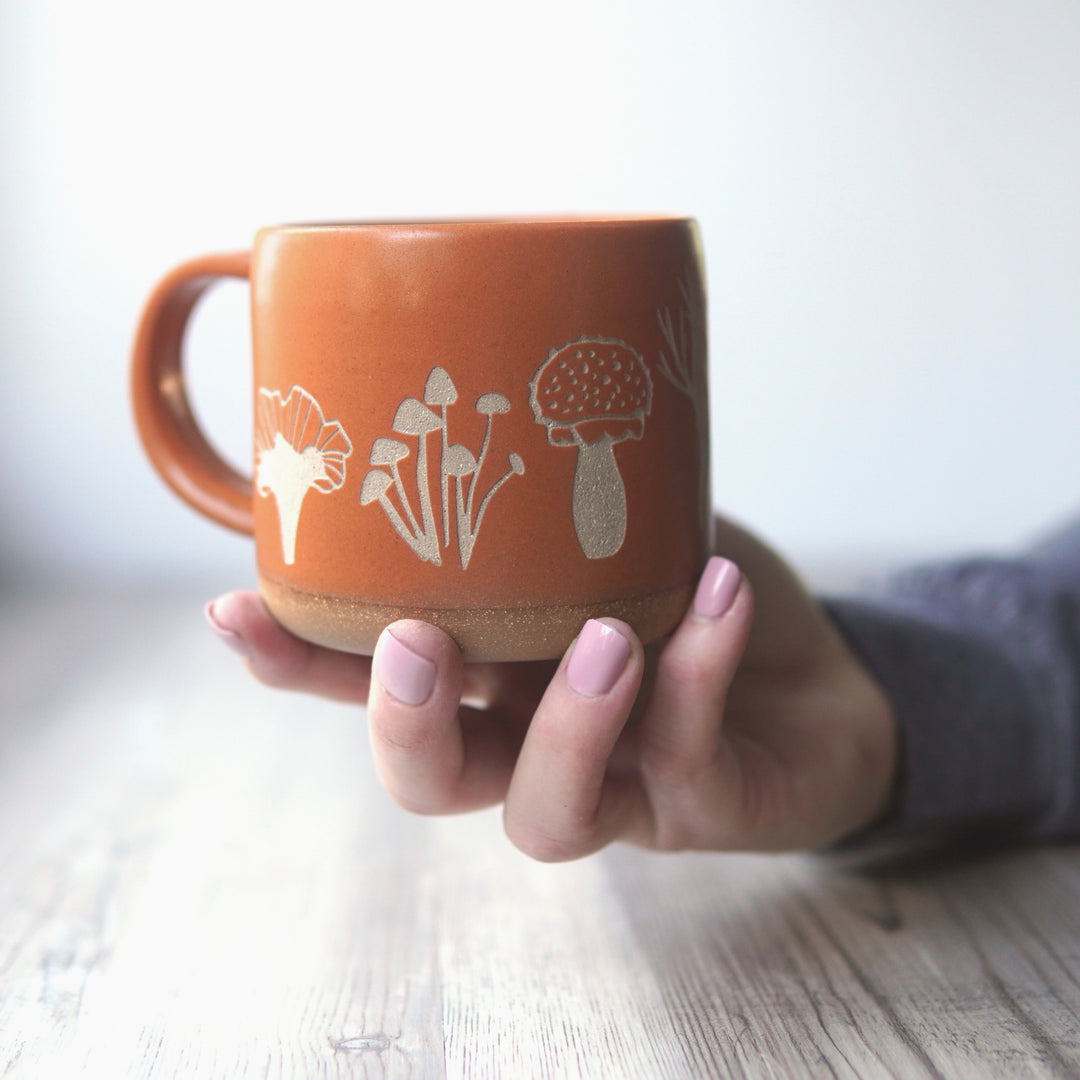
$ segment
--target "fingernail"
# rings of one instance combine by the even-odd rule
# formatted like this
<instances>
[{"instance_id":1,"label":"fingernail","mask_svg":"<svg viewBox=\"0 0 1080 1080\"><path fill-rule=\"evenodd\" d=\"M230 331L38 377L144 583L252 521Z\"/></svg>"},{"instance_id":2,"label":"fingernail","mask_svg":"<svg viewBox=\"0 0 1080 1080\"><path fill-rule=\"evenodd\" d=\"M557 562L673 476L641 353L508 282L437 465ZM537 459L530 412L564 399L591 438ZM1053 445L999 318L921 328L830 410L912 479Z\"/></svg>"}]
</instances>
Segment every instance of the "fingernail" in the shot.
<instances>
[{"instance_id":1,"label":"fingernail","mask_svg":"<svg viewBox=\"0 0 1080 1080\"><path fill-rule=\"evenodd\" d=\"M716 556L712 556L706 566L698 585L693 604L693 612L700 616L715 618L724 614L731 606L738 591L741 579L741 574L737 566L729 560Z\"/></svg>"},{"instance_id":2,"label":"fingernail","mask_svg":"<svg viewBox=\"0 0 1080 1080\"><path fill-rule=\"evenodd\" d=\"M428 700L434 688L436 676L436 665L430 660L418 654L403 643L391 632L387 630L377 650L375 672L380 683L388 693L402 703L413 706L422 704Z\"/></svg>"},{"instance_id":3,"label":"fingernail","mask_svg":"<svg viewBox=\"0 0 1080 1080\"><path fill-rule=\"evenodd\" d=\"M245 658L251 656L251 649L248 643L241 635L224 624L217 609L217 601L210 601L204 608L205 617L208 623L220 640L239 655Z\"/></svg>"},{"instance_id":4,"label":"fingernail","mask_svg":"<svg viewBox=\"0 0 1080 1080\"><path fill-rule=\"evenodd\" d=\"M611 690L630 657L630 643L618 630L596 620L589 620L583 628L575 644L567 668L567 681L574 691L586 697L600 697Z\"/></svg>"}]
</instances>

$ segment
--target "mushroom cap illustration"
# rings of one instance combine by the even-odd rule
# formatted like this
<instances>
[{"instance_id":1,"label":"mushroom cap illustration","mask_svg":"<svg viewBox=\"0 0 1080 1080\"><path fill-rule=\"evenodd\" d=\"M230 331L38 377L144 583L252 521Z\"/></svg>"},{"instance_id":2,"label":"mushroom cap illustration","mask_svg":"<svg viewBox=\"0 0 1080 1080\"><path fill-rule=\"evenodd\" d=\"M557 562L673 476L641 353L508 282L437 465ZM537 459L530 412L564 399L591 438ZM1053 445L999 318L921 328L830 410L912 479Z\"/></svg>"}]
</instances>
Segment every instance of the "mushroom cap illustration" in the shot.
<instances>
[{"instance_id":1,"label":"mushroom cap illustration","mask_svg":"<svg viewBox=\"0 0 1080 1080\"><path fill-rule=\"evenodd\" d=\"M373 469L367 473L362 483L359 499L361 505L366 505L383 497L386 493L392 482L390 475L378 469Z\"/></svg>"},{"instance_id":2,"label":"mushroom cap illustration","mask_svg":"<svg viewBox=\"0 0 1080 1080\"><path fill-rule=\"evenodd\" d=\"M503 395L496 392L488 392L481 395L475 403L475 410L480 414L489 416L506 413L510 410L510 401Z\"/></svg>"},{"instance_id":3,"label":"mushroom cap illustration","mask_svg":"<svg viewBox=\"0 0 1080 1080\"><path fill-rule=\"evenodd\" d=\"M448 447L444 466L448 475L459 478L475 472L477 467L477 459L466 447L459 443L455 443Z\"/></svg>"},{"instance_id":4,"label":"mushroom cap illustration","mask_svg":"<svg viewBox=\"0 0 1080 1080\"><path fill-rule=\"evenodd\" d=\"M373 443L369 455L369 463L374 466L392 465L408 456L410 451L407 445L399 441L379 436Z\"/></svg>"},{"instance_id":5,"label":"mushroom cap illustration","mask_svg":"<svg viewBox=\"0 0 1080 1080\"><path fill-rule=\"evenodd\" d=\"M532 379L530 401L537 422L546 426L549 441L555 444L595 442L606 435L613 441L641 437L645 418L651 410L652 384L648 370L639 354L623 342L614 339L582 338L553 351Z\"/></svg>"},{"instance_id":6,"label":"mushroom cap illustration","mask_svg":"<svg viewBox=\"0 0 1080 1080\"><path fill-rule=\"evenodd\" d=\"M319 491L328 492L338 489L344 482L345 460L352 452L351 443L338 421L325 421L320 407L314 398L299 386L293 386L284 399L278 391L259 390L254 439L256 456L261 463L267 454L283 442L299 454L317 452L322 474L312 483Z\"/></svg>"},{"instance_id":7,"label":"mushroom cap illustration","mask_svg":"<svg viewBox=\"0 0 1080 1080\"><path fill-rule=\"evenodd\" d=\"M430 405L446 405L453 404L457 399L457 390L450 376L442 367L436 366L429 374L424 387L424 402Z\"/></svg>"},{"instance_id":8,"label":"mushroom cap illustration","mask_svg":"<svg viewBox=\"0 0 1080 1080\"><path fill-rule=\"evenodd\" d=\"M592 559L610 557L621 548L626 534L627 516L625 487L613 451L614 444L629 438L641 439L652 400L652 380L640 355L624 342L613 339L584 337L552 351L530 382L530 401L536 422L545 426L549 443L577 447L571 506L575 534L585 556Z\"/></svg>"},{"instance_id":9,"label":"mushroom cap illustration","mask_svg":"<svg viewBox=\"0 0 1080 1080\"><path fill-rule=\"evenodd\" d=\"M410 397L401 402L396 411L392 424L392 429L396 432L416 436L423 436L442 427L442 421L434 412L416 398Z\"/></svg>"}]
</instances>

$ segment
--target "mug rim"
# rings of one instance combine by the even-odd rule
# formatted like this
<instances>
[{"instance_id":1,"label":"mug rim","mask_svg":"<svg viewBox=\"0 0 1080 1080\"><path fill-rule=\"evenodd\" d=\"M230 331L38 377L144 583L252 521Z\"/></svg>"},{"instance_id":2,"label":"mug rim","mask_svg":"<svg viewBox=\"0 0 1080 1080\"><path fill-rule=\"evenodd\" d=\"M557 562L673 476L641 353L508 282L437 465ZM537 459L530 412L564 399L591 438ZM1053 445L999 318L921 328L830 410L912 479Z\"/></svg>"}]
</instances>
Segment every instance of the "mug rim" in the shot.
<instances>
[{"instance_id":1,"label":"mug rim","mask_svg":"<svg viewBox=\"0 0 1080 1080\"><path fill-rule=\"evenodd\" d=\"M460 217L420 216L412 218L344 219L339 220L286 222L261 228L258 232L320 232L412 229L467 230L506 226L533 228L586 227L603 227L651 224L694 224L697 220L691 215L674 213L628 212L607 213L516 214Z\"/></svg>"}]
</instances>

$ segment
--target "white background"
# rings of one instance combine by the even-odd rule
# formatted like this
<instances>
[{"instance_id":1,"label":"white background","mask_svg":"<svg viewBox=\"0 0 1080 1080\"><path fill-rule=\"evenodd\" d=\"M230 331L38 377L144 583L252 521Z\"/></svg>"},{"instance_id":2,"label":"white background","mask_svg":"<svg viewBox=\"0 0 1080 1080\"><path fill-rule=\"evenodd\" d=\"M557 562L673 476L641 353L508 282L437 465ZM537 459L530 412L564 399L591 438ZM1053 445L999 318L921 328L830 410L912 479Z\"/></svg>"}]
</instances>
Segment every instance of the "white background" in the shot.
<instances>
[{"instance_id":1,"label":"white background","mask_svg":"<svg viewBox=\"0 0 1080 1080\"><path fill-rule=\"evenodd\" d=\"M198 518L159 484L138 451L127 406L126 359L138 310L153 281L175 262L202 251L245 247L259 225L290 220L553 211L651 210L690 213L702 222L710 284L715 498L720 507L755 526L803 565L1009 547L1046 527L1080 501L1080 4L1067 0L559 0L529 7L500 0L283 4L234 0L1 0L0 5L0 356L5 404L0 429L0 576L205 577L217 588L251 582L249 544ZM192 333L190 367L195 401L217 441L242 462L250 436L245 289L232 284L211 295Z\"/></svg>"}]
</instances>

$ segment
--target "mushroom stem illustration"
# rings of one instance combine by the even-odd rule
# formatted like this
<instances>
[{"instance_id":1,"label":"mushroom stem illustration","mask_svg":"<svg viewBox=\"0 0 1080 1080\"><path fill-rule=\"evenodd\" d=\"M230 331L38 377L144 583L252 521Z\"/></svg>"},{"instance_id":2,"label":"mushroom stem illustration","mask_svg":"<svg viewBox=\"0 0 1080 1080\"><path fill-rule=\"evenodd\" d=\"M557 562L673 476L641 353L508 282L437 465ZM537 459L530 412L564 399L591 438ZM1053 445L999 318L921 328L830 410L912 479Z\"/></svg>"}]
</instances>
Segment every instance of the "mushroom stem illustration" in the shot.
<instances>
[{"instance_id":1,"label":"mushroom stem illustration","mask_svg":"<svg viewBox=\"0 0 1080 1080\"><path fill-rule=\"evenodd\" d=\"M314 447L307 447L301 453L291 446L281 434L276 433L272 446L261 455L257 469L256 485L261 494L273 494L277 506L282 550L284 562L288 565L295 563L295 544L300 514L305 497L312 486L326 475Z\"/></svg>"},{"instance_id":2,"label":"mushroom stem illustration","mask_svg":"<svg viewBox=\"0 0 1080 1080\"><path fill-rule=\"evenodd\" d=\"M478 466L477 460L466 447L460 444L454 444L448 448L446 459L446 469L448 477L453 476L455 483L456 509L456 527L459 557L463 569L467 567L471 554L472 546L475 538L472 531L464 493L465 477L471 477L470 492L475 485L475 476Z\"/></svg>"},{"instance_id":3,"label":"mushroom stem illustration","mask_svg":"<svg viewBox=\"0 0 1080 1080\"><path fill-rule=\"evenodd\" d=\"M413 535L418 535L420 530L402 481L398 463L408 456L409 450L405 444L388 438L377 438L373 444L369 456L369 463L374 466L388 466L391 470L394 486L402 505Z\"/></svg>"},{"instance_id":4,"label":"mushroom stem illustration","mask_svg":"<svg viewBox=\"0 0 1080 1080\"><path fill-rule=\"evenodd\" d=\"M508 460L510 467L506 473L495 482L482 499L474 521L471 527L471 535L469 545L470 551L486 509L491 499L497 490L514 475L522 475L525 471L523 459L516 453L509 453ZM472 493L470 489L470 499Z\"/></svg>"},{"instance_id":5,"label":"mushroom stem illustration","mask_svg":"<svg viewBox=\"0 0 1080 1080\"><path fill-rule=\"evenodd\" d=\"M441 410L441 438L440 477L442 505L443 545L449 545L449 514L448 495L450 474L447 469L447 455L449 447L447 419L447 408L457 400L457 390L448 373L441 366L436 366L429 374L425 384L423 398L425 403L430 406L437 405Z\"/></svg>"},{"instance_id":6,"label":"mushroom stem illustration","mask_svg":"<svg viewBox=\"0 0 1080 1080\"><path fill-rule=\"evenodd\" d=\"M372 469L366 475L361 488L360 499L361 506L377 500L398 533L423 559L423 553L418 546L417 537L410 532L405 523L387 495L387 491L391 483L391 477L380 469Z\"/></svg>"},{"instance_id":7,"label":"mushroom stem illustration","mask_svg":"<svg viewBox=\"0 0 1080 1080\"><path fill-rule=\"evenodd\" d=\"M605 435L592 443L578 442L578 454L575 466L572 495L572 514L576 536L584 554L591 559L605 558L617 552L624 542L627 522L625 487L613 452L614 440L610 435Z\"/></svg>"},{"instance_id":8,"label":"mushroom stem illustration","mask_svg":"<svg viewBox=\"0 0 1080 1080\"><path fill-rule=\"evenodd\" d=\"M423 557L438 565L441 561L430 488L430 481L427 456L427 435L443 426L440 418L416 398L407 398L398 408L391 426L396 433L416 436L418 440L416 463L416 481L421 514L421 536L423 540Z\"/></svg>"},{"instance_id":9,"label":"mushroom stem illustration","mask_svg":"<svg viewBox=\"0 0 1080 1080\"><path fill-rule=\"evenodd\" d=\"M553 351L532 379L530 400L536 421L546 427L550 444L576 447L577 455L571 497L571 513L575 534L582 551L590 560L612 556L623 546L627 528L626 490L613 450L615 444L626 439L641 439L645 420L651 408L652 385L650 375L639 354L620 340L584 337Z\"/></svg>"},{"instance_id":10,"label":"mushroom stem illustration","mask_svg":"<svg viewBox=\"0 0 1080 1080\"><path fill-rule=\"evenodd\" d=\"M467 516L471 522L474 497L481 470L489 448L494 415L509 412L510 402L505 396L494 392L482 394L475 404L475 411L487 417L485 431L477 457L476 469L470 482L467 504ZM480 520L478 514L477 527Z\"/></svg>"}]
</instances>

